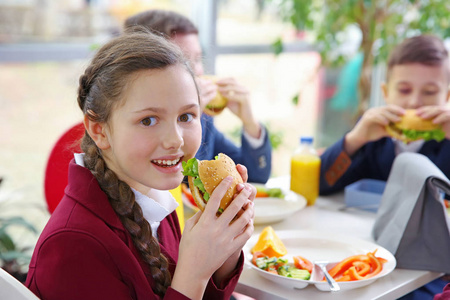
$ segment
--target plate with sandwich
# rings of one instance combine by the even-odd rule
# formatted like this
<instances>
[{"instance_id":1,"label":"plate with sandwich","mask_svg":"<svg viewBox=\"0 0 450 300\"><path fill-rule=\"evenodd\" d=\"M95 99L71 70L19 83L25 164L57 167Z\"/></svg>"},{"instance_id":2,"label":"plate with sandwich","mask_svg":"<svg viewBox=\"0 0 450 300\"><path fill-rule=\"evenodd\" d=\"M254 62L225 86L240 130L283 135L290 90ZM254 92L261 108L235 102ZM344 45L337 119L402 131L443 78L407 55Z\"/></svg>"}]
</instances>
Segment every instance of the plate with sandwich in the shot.
<instances>
[{"instance_id":1,"label":"plate with sandwich","mask_svg":"<svg viewBox=\"0 0 450 300\"><path fill-rule=\"evenodd\" d=\"M302 196L292 191L274 187L266 187L265 185L256 183L250 183L257 188L257 193L254 201L255 205L255 216L254 223L257 225L274 223L283 221L306 206L306 199Z\"/></svg>"},{"instance_id":2,"label":"plate with sandwich","mask_svg":"<svg viewBox=\"0 0 450 300\"><path fill-rule=\"evenodd\" d=\"M439 142L445 139L445 134L441 128L441 124L434 124L431 119L424 119L417 115L415 109L406 109L405 114L401 117L400 121L395 123L391 123L386 126L386 130L390 136L405 143L412 142L418 140L435 140Z\"/></svg>"}]
</instances>

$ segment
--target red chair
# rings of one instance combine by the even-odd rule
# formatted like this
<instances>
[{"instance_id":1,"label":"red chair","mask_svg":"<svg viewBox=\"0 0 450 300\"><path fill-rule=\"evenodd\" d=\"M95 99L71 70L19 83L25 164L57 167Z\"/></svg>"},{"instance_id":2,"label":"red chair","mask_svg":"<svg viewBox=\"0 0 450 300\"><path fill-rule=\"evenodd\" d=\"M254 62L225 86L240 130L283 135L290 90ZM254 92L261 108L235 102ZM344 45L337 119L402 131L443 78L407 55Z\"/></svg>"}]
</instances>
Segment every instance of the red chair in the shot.
<instances>
[{"instance_id":1,"label":"red chair","mask_svg":"<svg viewBox=\"0 0 450 300\"><path fill-rule=\"evenodd\" d=\"M49 212L52 213L56 208L63 196L65 188L68 182L68 166L74 155L74 153L81 153L80 144L80 139L83 137L85 130L83 123L78 123L65 132L57 141L52 150L48 159L45 173L44 184L44 192Z\"/></svg>"}]
</instances>

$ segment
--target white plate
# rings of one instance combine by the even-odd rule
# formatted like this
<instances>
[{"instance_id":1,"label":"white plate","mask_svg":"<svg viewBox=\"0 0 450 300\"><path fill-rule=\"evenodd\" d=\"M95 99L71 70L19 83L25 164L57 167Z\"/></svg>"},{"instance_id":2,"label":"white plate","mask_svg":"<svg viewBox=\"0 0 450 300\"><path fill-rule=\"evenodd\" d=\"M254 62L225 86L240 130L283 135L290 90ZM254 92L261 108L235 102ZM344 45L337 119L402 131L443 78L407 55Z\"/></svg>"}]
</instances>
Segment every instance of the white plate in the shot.
<instances>
[{"instance_id":1,"label":"white plate","mask_svg":"<svg viewBox=\"0 0 450 300\"><path fill-rule=\"evenodd\" d=\"M367 241L346 236L342 236L334 234L327 234L323 232L307 231L276 231L277 236L281 239L289 252L284 257L293 263L293 256L299 255L308 259L312 262L320 260L331 261L327 268L328 270L338 262L352 255L365 254L372 252L377 249L376 256L388 260L383 266L383 270L377 275L372 278L357 281L345 282L339 282L340 290L347 290L365 286L390 273L395 269L396 263L395 257L386 249L374 243ZM330 291L328 284L320 279L323 277L318 268L314 267L310 280L303 280L285 277L267 272L256 267L251 262L252 258L251 249L256 243L259 237L259 233L252 236L245 245L244 250L247 264L261 276L275 282L287 287L301 289L310 284L314 284L316 288L322 291Z\"/></svg>"},{"instance_id":2,"label":"white plate","mask_svg":"<svg viewBox=\"0 0 450 300\"><path fill-rule=\"evenodd\" d=\"M288 217L306 206L306 201L304 197L291 191L283 191L285 195L285 198L262 197L255 198L254 202L255 204L255 213L254 224L258 225L279 222L284 220ZM185 206L191 211L196 212L199 210L196 205L192 204L182 192L182 200ZM261 184L250 183L255 186L265 186Z\"/></svg>"},{"instance_id":3,"label":"white plate","mask_svg":"<svg viewBox=\"0 0 450 300\"><path fill-rule=\"evenodd\" d=\"M285 196L284 198L266 197L257 197L254 199L255 209L255 213L254 224L258 225L279 222L284 220L293 214L302 209L306 206L306 199L302 196L296 193L291 191L287 191L283 190ZM255 187L264 185L252 183Z\"/></svg>"}]
</instances>

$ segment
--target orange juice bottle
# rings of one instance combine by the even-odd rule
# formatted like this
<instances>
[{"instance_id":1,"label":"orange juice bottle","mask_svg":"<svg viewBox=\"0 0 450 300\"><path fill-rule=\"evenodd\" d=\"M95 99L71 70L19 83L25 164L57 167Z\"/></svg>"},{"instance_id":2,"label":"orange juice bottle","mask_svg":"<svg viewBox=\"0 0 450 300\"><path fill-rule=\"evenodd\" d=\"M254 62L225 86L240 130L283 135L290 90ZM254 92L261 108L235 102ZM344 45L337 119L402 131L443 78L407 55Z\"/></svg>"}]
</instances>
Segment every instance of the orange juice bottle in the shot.
<instances>
[{"instance_id":1,"label":"orange juice bottle","mask_svg":"<svg viewBox=\"0 0 450 300\"><path fill-rule=\"evenodd\" d=\"M308 205L313 205L318 197L319 191L319 185L320 167L321 161L319 156L313 146L313 137L306 136L300 138L300 145L291 158L291 174L290 189L295 192L305 197Z\"/></svg>"}]
</instances>

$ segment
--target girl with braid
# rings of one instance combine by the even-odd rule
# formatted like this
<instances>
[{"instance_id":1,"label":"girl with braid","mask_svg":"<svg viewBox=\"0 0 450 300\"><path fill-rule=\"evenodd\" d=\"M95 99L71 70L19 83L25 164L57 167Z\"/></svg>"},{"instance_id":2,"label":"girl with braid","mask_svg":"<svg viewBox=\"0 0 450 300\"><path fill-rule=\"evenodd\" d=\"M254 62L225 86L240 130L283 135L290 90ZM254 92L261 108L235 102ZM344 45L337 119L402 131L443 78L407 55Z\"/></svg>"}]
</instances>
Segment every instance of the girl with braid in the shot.
<instances>
[{"instance_id":1,"label":"girl with braid","mask_svg":"<svg viewBox=\"0 0 450 300\"><path fill-rule=\"evenodd\" d=\"M257 190L248 183L240 184L232 204L217 218L216 213L221 199L231 183L231 178L225 178L212 194L206 209L187 220L182 237L175 209L178 204L167 190L175 188L183 179L181 164L194 156L200 145L201 135L199 96L193 75L178 47L163 38L143 31L129 32L110 41L99 50L80 79L78 103L84 115L85 134L81 142L82 154L76 154L69 167L69 182L63 198L39 238L30 265L26 286L42 299L229 299L236 285L243 266L242 248L253 232L253 201ZM247 172L244 166L238 164L237 168L246 183Z\"/></svg>"}]
</instances>

